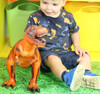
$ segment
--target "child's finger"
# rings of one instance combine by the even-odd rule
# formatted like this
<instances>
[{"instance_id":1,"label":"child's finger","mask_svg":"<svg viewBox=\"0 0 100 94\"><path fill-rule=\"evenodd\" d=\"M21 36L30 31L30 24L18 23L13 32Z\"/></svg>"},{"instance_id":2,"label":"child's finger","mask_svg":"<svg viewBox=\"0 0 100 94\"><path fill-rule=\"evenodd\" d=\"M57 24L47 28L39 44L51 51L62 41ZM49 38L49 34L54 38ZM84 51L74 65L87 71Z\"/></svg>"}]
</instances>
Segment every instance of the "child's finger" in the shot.
<instances>
[{"instance_id":1,"label":"child's finger","mask_svg":"<svg viewBox=\"0 0 100 94\"><path fill-rule=\"evenodd\" d=\"M82 57L83 56L83 52L80 51L80 52L79 56Z\"/></svg>"},{"instance_id":2,"label":"child's finger","mask_svg":"<svg viewBox=\"0 0 100 94\"><path fill-rule=\"evenodd\" d=\"M75 50L75 52L78 56L80 54L78 50Z\"/></svg>"},{"instance_id":3,"label":"child's finger","mask_svg":"<svg viewBox=\"0 0 100 94\"><path fill-rule=\"evenodd\" d=\"M84 52L90 56L90 53L86 50L86 52Z\"/></svg>"}]
</instances>

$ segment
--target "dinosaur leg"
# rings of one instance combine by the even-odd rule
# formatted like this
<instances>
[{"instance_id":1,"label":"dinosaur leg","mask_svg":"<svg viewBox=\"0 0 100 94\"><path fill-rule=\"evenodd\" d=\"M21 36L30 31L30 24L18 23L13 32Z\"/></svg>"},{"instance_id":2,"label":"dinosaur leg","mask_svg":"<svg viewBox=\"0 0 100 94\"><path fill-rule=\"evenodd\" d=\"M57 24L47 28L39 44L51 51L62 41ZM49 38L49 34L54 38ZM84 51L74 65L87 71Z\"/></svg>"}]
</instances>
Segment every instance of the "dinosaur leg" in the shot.
<instances>
[{"instance_id":1,"label":"dinosaur leg","mask_svg":"<svg viewBox=\"0 0 100 94\"><path fill-rule=\"evenodd\" d=\"M13 88L15 85L15 72L14 74L15 67L14 60L12 58L8 57L7 62L7 70L9 74L9 80L3 83L2 86L5 86L6 88L10 86Z\"/></svg>"},{"instance_id":2,"label":"dinosaur leg","mask_svg":"<svg viewBox=\"0 0 100 94\"><path fill-rule=\"evenodd\" d=\"M31 90L33 92L38 91L36 92L40 92L40 90L37 85L38 75L39 77L40 71L40 62L36 62L32 64L31 72L31 76L30 83L28 87L28 90Z\"/></svg>"}]
</instances>

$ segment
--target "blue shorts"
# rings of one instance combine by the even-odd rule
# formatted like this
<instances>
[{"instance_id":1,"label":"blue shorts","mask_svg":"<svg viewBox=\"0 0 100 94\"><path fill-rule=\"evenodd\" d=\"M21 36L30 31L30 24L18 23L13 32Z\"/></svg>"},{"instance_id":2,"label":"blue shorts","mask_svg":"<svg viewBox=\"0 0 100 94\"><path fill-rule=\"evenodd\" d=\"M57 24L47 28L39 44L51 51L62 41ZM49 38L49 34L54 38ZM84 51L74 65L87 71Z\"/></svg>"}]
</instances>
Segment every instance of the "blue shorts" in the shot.
<instances>
[{"instance_id":1,"label":"blue shorts","mask_svg":"<svg viewBox=\"0 0 100 94\"><path fill-rule=\"evenodd\" d=\"M51 55L54 55L58 56L61 60L63 64L67 69L71 69L77 66L77 61L79 57L74 51L64 51L60 52L62 51L58 52L46 51L40 51L41 56L42 60L41 68L45 70L46 71L50 71L50 69L45 65L44 61L47 57Z\"/></svg>"}]
</instances>

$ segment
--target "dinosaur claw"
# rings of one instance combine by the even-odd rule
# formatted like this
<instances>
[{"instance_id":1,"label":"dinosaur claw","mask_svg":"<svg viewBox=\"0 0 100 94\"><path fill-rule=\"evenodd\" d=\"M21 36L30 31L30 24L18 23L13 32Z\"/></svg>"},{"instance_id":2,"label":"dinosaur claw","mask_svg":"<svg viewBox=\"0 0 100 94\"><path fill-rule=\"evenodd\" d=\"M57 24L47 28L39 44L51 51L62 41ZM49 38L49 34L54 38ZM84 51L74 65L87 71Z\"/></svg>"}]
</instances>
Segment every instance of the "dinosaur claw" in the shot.
<instances>
[{"instance_id":1,"label":"dinosaur claw","mask_svg":"<svg viewBox=\"0 0 100 94\"><path fill-rule=\"evenodd\" d=\"M13 88L15 87L11 84L10 86Z\"/></svg>"},{"instance_id":2,"label":"dinosaur claw","mask_svg":"<svg viewBox=\"0 0 100 94\"><path fill-rule=\"evenodd\" d=\"M28 87L27 89L28 91L32 89Z\"/></svg>"},{"instance_id":3,"label":"dinosaur claw","mask_svg":"<svg viewBox=\"0 0 100 94\"><path fill-rule=\"evenodd\" d=\"M8 86L6 83L5 87L7 88Z\"/></svg>"},{"instance_id":4,"label":"dinosaur claw","mask_svg":"<svg viewBox=\"0 0 100 94\"><path fill-rule=\"evenodd\" d=\"M36 90L37 89L33 88L31 90L34 94Z\"/></svg>"},{"instance_id":5,"label":"dinosaur claw","mask_svg":"<svg viewBox=\"0 0 100 94\"><path fill-rule=\"evenodd\" d=\"M35 92L36 90L39 94L40 93L40 89L33 88L29 88L28 86L27 90L29 90L33 92L34 94Z\"/></svg>"},{"instance_id":6,"label":"dinosaur claw","mask_svg":"<svg viewBox=\"0 0 100 94\"><path fill-rule=\"evenodd\" d=\"M2 86L3 87L4 85L7 89L8 85L3 83Z\"/></svg>"},{"instance_id":7,"label":"dinosaur claw","mask_svg":"<svg viewBox=\"0 0 100 94\"><path fill-rule=\"evenodd\" d=\"M36 89L37 92L40 93L40 89Z\"/></svg>"},{"instance_id":8,"label":"dinosaur claw","mask_svg":"<svg viewBox=\"0 0 100 94\"><path fill-rule=\"evenodd\" d=\"M29 91L29 88L26 89Z\"/></svg>"},{"instance_id":9,"label":"dinosaur claw","mask_svg":"<svg viewBox=\"0 0 100 94\"><path fill-rule=\"evenodd\" d=\"M5 85L3 82L2 87Z\"/></svg>"},{"instance_id":10,"label":"dinosaur claw","mask_svg":"<svg viewBox=\"0 0 100 94\"><path fill-rule=\"evenodd\" d=\"M3 85L7 88L9 86L6 84Z\"/></svg>"}]
</instances>

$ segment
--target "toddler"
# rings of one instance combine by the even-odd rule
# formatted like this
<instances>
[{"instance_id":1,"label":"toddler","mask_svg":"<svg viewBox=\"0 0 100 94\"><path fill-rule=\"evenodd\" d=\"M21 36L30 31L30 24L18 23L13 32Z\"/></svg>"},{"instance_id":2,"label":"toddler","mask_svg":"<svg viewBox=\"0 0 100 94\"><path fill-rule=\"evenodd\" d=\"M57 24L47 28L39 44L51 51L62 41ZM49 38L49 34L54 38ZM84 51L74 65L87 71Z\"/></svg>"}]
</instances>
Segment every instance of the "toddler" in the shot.
<instances>
[{"instance_id":1,"label":"toddler","mask_svg":"<svg viewBox=\"0 0 100 94\"><path fill-rule=\"evenodd\" d=\"M47 28L49 31L48 37L45 38L46 43L46 47L42 48L39 48L42 60L42 62L41 67L46 71L51 71L55 76L64 81L67 86L69 86L72 91L78 90L77 89L81 86L96 89L100 89L100 75L97 75L91 72L91 60L90 55L88 51L81 48L80 45L80 38L78 30L79 32L79 27L76 23L74 19L72 14L68 12L63 9L62 8L66 2L66 0L40 0L40 10L37 11L31 14L28 20L28 23L26 29L31 25L42 25L42 26ZM74 47L74 51L71 50L71 47L72 43ZM68 71L69 70L71 71Z\"/></svg>"}]
</instances>

